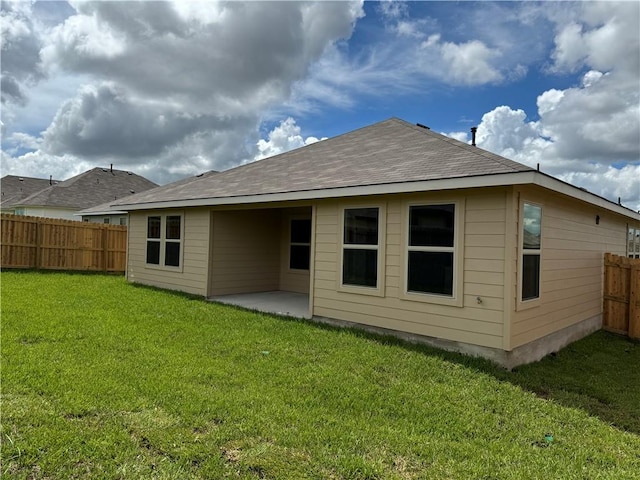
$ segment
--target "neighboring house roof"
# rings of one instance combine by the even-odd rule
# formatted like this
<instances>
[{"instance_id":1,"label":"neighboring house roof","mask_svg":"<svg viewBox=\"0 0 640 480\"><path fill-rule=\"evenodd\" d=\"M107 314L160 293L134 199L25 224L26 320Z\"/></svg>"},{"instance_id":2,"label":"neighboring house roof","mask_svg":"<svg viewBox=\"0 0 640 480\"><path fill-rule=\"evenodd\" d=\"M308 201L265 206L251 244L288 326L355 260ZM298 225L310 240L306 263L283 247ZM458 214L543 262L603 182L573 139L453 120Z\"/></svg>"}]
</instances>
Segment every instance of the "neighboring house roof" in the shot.
<instances>
[{"instance_id":1,"label":"neighboring house roof","mask_svg":"<svg viewBox=\"0 0 640 480\"><path fill-rule=\"evenodd\" d=\"M134 193L141 192L157 186L157 184L131 172L106 168L95 168L37 192L20 201L17 205L22 206L40 206L64 208L79 209L87 208L110 201L116 200Z\"/></svg>"},{"instance_id":2,"label":"neighboring house roof","mask_svg":"<svg viewBox=\"0 0 640 480\"><path fill-rule=\"evenodd\" d=\"M110 201L90 208L79 211L74 215L83 216L93 216L116 215L120 215L127 214L127 210L118 210L112 207L111 204L114 201Z\"/></svg>"},{"instance_id":3,"label":"neighboring house roof","mask_svg":"<svg viewBox=\"0 0 640 480\"><path fill-rule=\"evenodd\" d=\"M294 150L212 175L198 177L157 188L113 202L114 206L127 210L265 202L405 192L520 184L538 184L627 215L632 211L521 164L492 153L396 118L392 118L375 124Z\"/></svg>"},{"instance_id":4,"label":"neighboring house roof","mask_svg":"<svg viewBox=\"0 0 640 480\"><path fill-rule=\"evenodd\" d=\"M0 178L0 185L1 197L0 202L1 208L11 208L25 198L37 192L49 187L54 183L60 182L57 180L8 175Z\"/></svg>"},{"instance_id":5,"label":"neighboring house roof","mask_svg":"<svg viewBox=\"0 0 640 480\"><path fill-rule=\"evenodd\" d=\"M77 213L76 215L89 216L113 215L120 214L126 214L127 210L118 210L114 205L113 207L114 201L110 201L85 209ZM194 182L202 178L206 178L219 172L213 170L194 176L185 178L167 185L169 191L185 184ZM125 202L127 197L123 197L117 201L120 202ZM164 189L166 188L162 186L154 188Z\"/></svg>"}]
</instances>

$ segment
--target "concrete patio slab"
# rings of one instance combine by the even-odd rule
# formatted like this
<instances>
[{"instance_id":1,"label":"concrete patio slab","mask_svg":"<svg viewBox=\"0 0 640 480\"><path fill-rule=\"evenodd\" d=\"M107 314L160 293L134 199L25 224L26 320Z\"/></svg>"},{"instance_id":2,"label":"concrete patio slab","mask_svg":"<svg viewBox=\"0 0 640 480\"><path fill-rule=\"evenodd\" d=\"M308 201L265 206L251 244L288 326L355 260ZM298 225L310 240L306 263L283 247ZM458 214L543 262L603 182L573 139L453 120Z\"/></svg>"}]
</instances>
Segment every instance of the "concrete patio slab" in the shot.
<instances>
[{"instance_id":1,"label":"concrete patio slab","mask_svg":"<svg viewBox=\"0 0 640 480\"><path fill-rule=\"evenodd\" d=\"M311 317L309 313L309 295L283 291L272 291L270 292L264 292L218 296L208 298L208 300L225 304L234 305L253 310L293 317L309 319Z\"/></svg>"}]
</instances>

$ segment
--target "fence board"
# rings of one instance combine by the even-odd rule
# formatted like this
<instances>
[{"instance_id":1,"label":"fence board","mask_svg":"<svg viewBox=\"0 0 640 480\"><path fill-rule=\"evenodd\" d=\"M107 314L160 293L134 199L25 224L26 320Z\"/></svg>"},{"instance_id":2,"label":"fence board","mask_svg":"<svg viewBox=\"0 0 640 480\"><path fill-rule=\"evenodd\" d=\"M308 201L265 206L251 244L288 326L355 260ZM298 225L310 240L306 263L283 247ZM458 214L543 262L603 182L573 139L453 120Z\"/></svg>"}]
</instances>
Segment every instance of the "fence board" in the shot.
<instances>
[{"instance_id":1,"label":"fence board","mask_svg":"<svg viewBox=\"0 0 640 480\"><path fill-rule=\"evenodd\" d=\"M0 230L1 268L23 268L69 270L84 270L123 273L126 267L127 226L111 225L38 217L32 217L2 214Z\"/></svg>"},{"instance_id":2,"label":"fence board","mask_svg":"<svg viewBox=\"0 0 640 480\"><path fill-rule=\"evenodd\" d=\"M628 335L632 338L640 338L640 259L633 259L606 253L604 261L604 285L603 326L607 330Z\"/></svg>"}]
</instances>

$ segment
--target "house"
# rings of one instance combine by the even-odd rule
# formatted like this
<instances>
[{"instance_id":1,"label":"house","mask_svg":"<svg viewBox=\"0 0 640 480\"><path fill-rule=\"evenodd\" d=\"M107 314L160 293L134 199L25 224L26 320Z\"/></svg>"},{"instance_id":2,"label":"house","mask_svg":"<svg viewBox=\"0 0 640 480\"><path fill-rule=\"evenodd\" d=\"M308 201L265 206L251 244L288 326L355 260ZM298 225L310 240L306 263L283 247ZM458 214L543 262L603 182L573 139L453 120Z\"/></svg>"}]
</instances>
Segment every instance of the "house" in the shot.
<instances>
[{"instance_id":1,"label":"house","mask_svg":"<svg viewBox=\"0 0 640 480\"><path fill-rule=\"evenodd\" d=\"M11 175L6 175L0 179L0 190L1 194L0 203L0 209L2 213L15 213L15 205L27 197L46 188L58 183L58 180L27 177L23 177Z\"/></svg>"},{"instance_id":2,"label":"house","mask_svg":"<svg viewBox=\"0 0 640 480\"><path fill-rule=\"evenodd\" d=\"M112 209L110 205L114 201L111 201L82 210L74 214L76 220L81 220L85 222L121 225L128 225L128 213L122 210Z\"/></svg>"},{"instance_id":3,"label":"house","mask_svg":"<svg viewBox=\"0 0 640 480\"><path fill-rule=\"evenodd\" d=\"M76 213L85 209L155 187L157 184L131 172L111 168L94 168L71 178L48 186L18 201L13 204L14 212L19 215L25 215L78 220ZM115 217L119 224L121 215Z\"/></svg>"},{"instance_id":4,"label":"house","mask_svg":"<svg viewBox=\"0 0 640 480\"><path fill-rule=\"evenodd\" d=\"M127 280L251 306L251 301L282 303L275 311L294 312L286 303L300 298L305 306L301 316L360 327L489 358L507 367L533 361L602 327L603 253L627 254L627 232L640 228L640 214L519 163L394 118L317 143L226 171L160 187L114 202L113 207L130 212Z\"/></svg>"},{"instance_id":5,"label":"house","mask_svg":"<svg viewBox=\"0 0 640 480\"><path fill-rule=\"evenodd\" d=\"M112 208L113 200L88 208L76 213L75 215L81 217L82 221L95 223L99 223L127 225L128 221L128 212L124 210L119 210L113 207ZM216 173L216 171L211 171L193 177L189 177L173 183L171 184L171 188L175 188L185 183L197 180L205 175L210 175ZM126 198L122 198L118 200L124 202Z\"/></svg>"}]
</instances>

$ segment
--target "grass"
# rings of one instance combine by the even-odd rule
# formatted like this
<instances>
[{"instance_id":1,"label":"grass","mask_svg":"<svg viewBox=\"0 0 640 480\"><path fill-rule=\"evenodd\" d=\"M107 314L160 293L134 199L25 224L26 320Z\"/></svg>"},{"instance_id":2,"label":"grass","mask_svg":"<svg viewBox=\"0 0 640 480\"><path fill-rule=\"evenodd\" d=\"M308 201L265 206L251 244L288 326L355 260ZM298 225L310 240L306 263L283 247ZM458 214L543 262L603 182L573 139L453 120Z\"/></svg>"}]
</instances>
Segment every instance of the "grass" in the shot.
<instances>
[{"instance_id":1,"label":"grass","mask_svg":"<svg viewBox=\"0 0 640 480\"><path fill-rule=\"evenodd\" d=\"M1 273L2 439L2 476L7 478L236 479L405 479L640 478L640 344L600 332L537 364L507 372L481 360L410 345L390 339L249 312L167 292L128 285L122 277L5 271Z\"/></svg>"}]
</instances>

